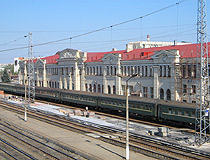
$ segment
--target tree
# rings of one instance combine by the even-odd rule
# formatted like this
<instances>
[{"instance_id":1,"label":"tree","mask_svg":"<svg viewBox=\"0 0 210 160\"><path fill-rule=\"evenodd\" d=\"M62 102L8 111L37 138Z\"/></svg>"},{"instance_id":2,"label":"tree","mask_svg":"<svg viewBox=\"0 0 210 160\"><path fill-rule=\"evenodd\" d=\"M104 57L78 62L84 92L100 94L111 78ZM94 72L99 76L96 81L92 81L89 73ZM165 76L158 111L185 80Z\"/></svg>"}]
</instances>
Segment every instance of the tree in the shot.
<instances>
[{"instance_id":1,"label":"tree","mask_svg":"<svg viewBox=\"0 0 210 160\"><path fill-rule=\"evenodd\" d=\"M11 81L6 68L5 68L3 72L3 74L1 78L2 78L2 82L5 83L10 83Z\"/></svg>"}]
</instances>

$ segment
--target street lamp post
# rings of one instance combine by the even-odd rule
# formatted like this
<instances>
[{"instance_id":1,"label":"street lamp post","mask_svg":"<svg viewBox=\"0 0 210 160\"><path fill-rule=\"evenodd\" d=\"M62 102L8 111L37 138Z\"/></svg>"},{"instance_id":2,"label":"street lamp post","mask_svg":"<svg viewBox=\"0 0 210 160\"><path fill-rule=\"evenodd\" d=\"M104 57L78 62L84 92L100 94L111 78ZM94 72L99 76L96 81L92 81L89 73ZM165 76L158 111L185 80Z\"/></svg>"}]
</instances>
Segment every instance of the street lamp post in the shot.
<instances>
[{"instance_id":1,"label":"street lamp post","mask_svg":"<svg viewBox=\"0 0 210 160\"><path fill-rule=\"evenodd\" d=\"M128 81L132 78L137 76L137 74L133 74L133 75L129 77L126 81L126 160L129 160L129 110L128 95ZM122 78L122 76L118 74L117 76Z\"/></svg>"}]
</instances>

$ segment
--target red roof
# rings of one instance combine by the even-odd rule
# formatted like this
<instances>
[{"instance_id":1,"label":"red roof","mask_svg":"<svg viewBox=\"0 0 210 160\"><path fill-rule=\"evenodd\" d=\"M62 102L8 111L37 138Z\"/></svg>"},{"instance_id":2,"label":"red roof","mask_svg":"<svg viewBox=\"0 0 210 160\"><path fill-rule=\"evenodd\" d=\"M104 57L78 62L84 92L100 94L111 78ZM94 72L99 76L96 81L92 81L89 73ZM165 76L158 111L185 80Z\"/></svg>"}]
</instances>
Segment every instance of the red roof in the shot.
<instances>
[{"instance_id":1,"label":"red roof","mask_svg":"<svg viewBox=\"0 0 210 160\"><path fill-rule=\"evenodd\" d=\"M147 60L151 59L151 56L154 55L155 50L156 51L167 50L174 50L172 49L179 50L180 58L193 58L197 57L197 44L188 44L186 45L179 45L171 46L157 47L149 48L135 49L129 52L126 52L126 50L113 51L103 52L88 52L87 55L87 60L84 62L101 62L101 60L104 56L104 55L112 53L117 53L121 54L121 59L122 61L137 60ZM56 54L54 55L42 58L40 59L45 59L47 64L54 64L59 63L55 60L59 59L59 54ZM35 63L38 60L34 60ZM207 44L210 45L210 42ZM209 54L210 56L210 52L209 50Z\"/></svg>"},{"instance_id":2,"label":"red roof","mask_svg":"<svg viewBox=\"0 0 210 160\"><path fill-rule=\"evenodd\" d=\"M87 53L87 58L86 62L100 62L102 57L106 54L114 53L118 53L121 54L122 61L135 60L147 60L152 58L150 56L154 55L155 50L156 51L167 50L174 50L172 49L179 50L180 58L193 58L197 57L197 44L188 44L186 45L179 45L171 46L157 47L149 48L135 49L129 52L126 52L126 50L115 51L103 52L93 52ZM210 42L207 44L210 45ZM210 56L210 52L209 50L209 54Z\"/></svg>"},{"instance_id":3,"label":"red roof","mask_svg":"<svg viewBox=\"0 0 210 160\"><path fill-rule=\"evenodd\" d=\"M55 60L59 59L59 54L56 54L54 55L42 58L40 59L45 59L46 60L46 64L54 64L59 63Z\"/></svg>"}]
</instances>

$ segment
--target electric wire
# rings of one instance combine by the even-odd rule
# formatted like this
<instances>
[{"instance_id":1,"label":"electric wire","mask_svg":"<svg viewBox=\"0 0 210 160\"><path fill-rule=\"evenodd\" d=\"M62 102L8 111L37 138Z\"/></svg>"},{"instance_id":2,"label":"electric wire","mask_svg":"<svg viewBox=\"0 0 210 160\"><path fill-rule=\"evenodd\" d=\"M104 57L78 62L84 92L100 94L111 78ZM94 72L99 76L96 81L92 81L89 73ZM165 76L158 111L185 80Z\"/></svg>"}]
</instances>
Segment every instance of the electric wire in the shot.
<instances>
[{"instance_id":1,"label":"electric wire","mask_svg":"<svg viewBox=\"0 0 210 160\"><path fill-rule=\"evenodd\" d=\"M167 9L175 6L178 4L182 3L187 0L182 0L178 2L168 6L162 8L154 11L152 12L139 17L135 18L125 21L105 27L91 31L85 33L79 34L75 36L70 37L57 40L47 42L36 44L33 45L33 47L41 46L46 45L53 43L69 40L70 40L80 37L91 34L97 32L105 30L110 28L111 26L111 28L121 25L135 21L152 15ZM15 50L28 48L28 46L26 46L24 47L14 48L2 50L0 50L0 52L10 51Z\"/></svg>"}]
</instances>

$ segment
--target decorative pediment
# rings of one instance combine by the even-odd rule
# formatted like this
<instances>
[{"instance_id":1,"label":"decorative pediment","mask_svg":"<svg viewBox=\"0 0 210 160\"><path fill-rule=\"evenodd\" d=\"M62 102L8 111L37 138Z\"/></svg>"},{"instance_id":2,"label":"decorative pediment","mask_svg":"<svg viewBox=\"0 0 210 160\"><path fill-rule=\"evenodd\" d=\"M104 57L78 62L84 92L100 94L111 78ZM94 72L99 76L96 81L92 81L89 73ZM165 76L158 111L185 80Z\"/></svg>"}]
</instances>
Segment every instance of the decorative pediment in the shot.
<instances>
[{"instance_id":1,"label":"decorative pediment","mask_svg":"<svg viewBox=\"0 0 210 160\"><path fill-rule=\"evenodd\" d=\"M62 51L61 51L57 54L59 54L59 59L72 59L79 58L79 53L82 51L78 50L70 49L66 49Z\"/></svg>"},{"instance_id":2,"label":"decorative pediment","mask_svg":"<svg viewBox=\"0 0 210 160\"><path fill-rule=\"evenodd\" d=\"M178 61L175 59L179 59L180 55L179 56L179 51L177 50L160 50L162 51L157 51L150 57L154 59L154 61L161 63L171 63L173 61Z\"/></svg>"},{"instance_id":3,"label":"decorative pediment","mask_svg":"<svg viewBox=\"0 0 210 160\"><path fill-rule=\"evenodd\" d=\"M46 62L42 59L38 59L35 63L35 67L43 67L45 63Z\"/></svg>"},{"instance_id":4,"label":"decorative pediment","mask_svg":"<svg viewBox=\"0 0 210 160\"><path fill-rule=\"evenodd\" d=\"M103 55L105 56L101 59L104 63L105 64L114 64L119 63L117 62L121 59L121 55L117 53L117 54L110 53L110 54Z\"/></svg>"}]
</instances>

